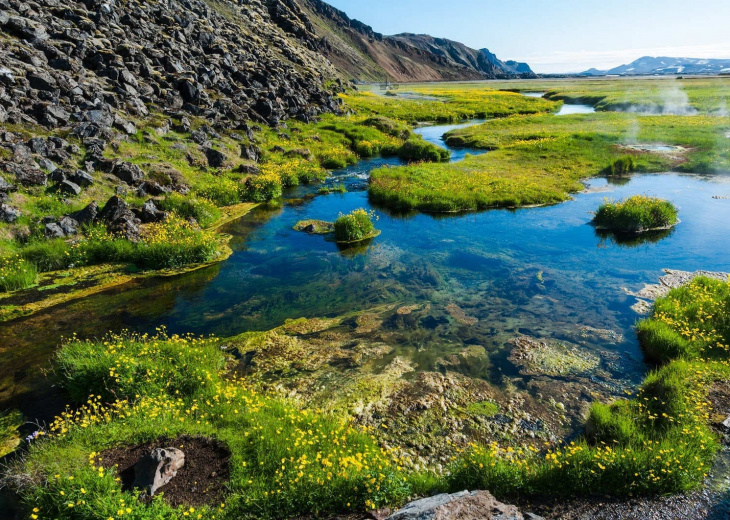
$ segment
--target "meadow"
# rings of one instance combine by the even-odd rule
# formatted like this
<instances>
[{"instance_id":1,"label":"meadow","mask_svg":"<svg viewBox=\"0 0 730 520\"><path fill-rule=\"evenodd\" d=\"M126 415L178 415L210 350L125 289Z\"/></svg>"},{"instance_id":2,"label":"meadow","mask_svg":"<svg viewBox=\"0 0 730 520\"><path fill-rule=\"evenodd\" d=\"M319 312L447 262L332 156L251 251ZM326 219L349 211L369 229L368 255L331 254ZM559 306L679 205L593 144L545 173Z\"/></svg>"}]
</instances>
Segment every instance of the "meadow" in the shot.
<instances>
[{"instance_id":1,"label":"meadow","mask_svg":"<svg viewBox=\"0 0 730 520\"><path fill-rule=\"evenodd\" d=\"M583 189L580 179L614 173L616 161L630 155L631 170L641 172L660 172L672 169L698 173L730 170L730 140L726 137L730 124L730 118L715 116L641 116L625 113L597 113L593 114L560 116L548 115L516 116L490 120L483 124L454 131L446 135L449 146L491 150L486 154L468 157L462 162L447 164L421 164L384 168L374 171L369 192L373 201L396 209L447 212L558 203L569 199L571 194ZM658 153L634 148L639 143L658 143L679 147L669 153Z\"/></svg>"}]
</instances>

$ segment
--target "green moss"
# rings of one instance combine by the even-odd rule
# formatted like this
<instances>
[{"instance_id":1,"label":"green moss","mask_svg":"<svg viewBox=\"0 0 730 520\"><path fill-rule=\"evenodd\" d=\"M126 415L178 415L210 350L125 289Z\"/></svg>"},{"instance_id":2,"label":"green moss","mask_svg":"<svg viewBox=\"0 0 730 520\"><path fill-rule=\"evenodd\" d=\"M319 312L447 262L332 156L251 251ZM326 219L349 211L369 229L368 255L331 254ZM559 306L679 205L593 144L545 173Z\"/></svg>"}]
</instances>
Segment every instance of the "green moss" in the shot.
<instances>
[{"instance_id":1,"label":"green moss","mask_svg":"<svg viewBox=\"0 0 730 520\"><path fill-rule=\"evenodd\" d=\"M302 220L293 226L293 230L307 232L313 234L328 234L334 232L334 223L318 220Z\"/></svg>"},{"instance_id":2,"label":"green moss","mask_svg":"<svg viewBox=\"0 0 730 520\"><path fill-rule=\"evenodd\" d=\"M482 401L469 404L467 408L468 413L480 416L487 417L492 417L498 413L500 409L498 405L490 401Z\"/></svg>"}]
</instances>

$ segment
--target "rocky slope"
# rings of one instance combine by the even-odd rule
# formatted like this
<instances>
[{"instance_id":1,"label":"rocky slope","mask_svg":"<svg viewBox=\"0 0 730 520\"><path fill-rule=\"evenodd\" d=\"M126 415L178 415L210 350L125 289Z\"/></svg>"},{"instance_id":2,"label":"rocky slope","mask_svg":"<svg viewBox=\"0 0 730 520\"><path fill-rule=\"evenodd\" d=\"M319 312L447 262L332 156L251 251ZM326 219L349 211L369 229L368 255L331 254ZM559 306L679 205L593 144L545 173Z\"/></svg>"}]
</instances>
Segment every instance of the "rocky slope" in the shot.
<instances>
[{"instance_id":1,"label":"rocky slope","mask_svg":"<svg viewBox=\"0 0 730 520\"><path fill-rule=\"evenodd\" d=\"M477 50L447 39L407 33L393 36L384 36L361 22L349 18L346 14L319 0L300 0L303 10L310 15L315 33L320 37L320 49L338 68L357 80L382 80L386 75L399 82L454 80L529 77L535 76L527 64L512 62L502 62L486 49Z\"/></svg>"},{"instance_id":2,"label":"rocky slope","mask_svg":"<svg viewBox=\"0 0 730 520\"><path fill-rule=\"evenodd\" d=\"M37 123L51 128L71 125L78 134L88 138L113 125L131 134L134 130L130 119L146 116L154 105L167 112L184 111L227 126L237 126L247 119L272 124L286 117L310 119L323 111L338 111L338 101L323 85L337 76L334 68L315 48L305 24L291 16L285 1L273 0L263 3L256 0L221 1L185 0L161 0L152 2L137 0L30 1L0 0L0 123Z\"/></svg>"}]
</instances>

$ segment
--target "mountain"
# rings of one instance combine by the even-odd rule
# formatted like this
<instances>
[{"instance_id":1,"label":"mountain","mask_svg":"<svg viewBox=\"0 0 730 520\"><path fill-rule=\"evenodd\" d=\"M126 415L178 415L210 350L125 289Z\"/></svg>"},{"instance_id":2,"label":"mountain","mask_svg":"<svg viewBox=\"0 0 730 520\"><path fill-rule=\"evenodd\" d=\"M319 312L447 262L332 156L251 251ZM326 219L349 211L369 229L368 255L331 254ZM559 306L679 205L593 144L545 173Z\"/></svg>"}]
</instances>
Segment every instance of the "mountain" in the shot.
<instances>
[{"instance_id":1,"label":"mountain","mask_svg":"<svg viewBox=\"0 0 730 520\"><path fill-rule=\"evenodd\" d=\"M207 118L214 126L243 128L248 120L273 125L291 116L307 121L324 112L339 112L340 101L335 94L343 90L343 80L382 80L386 75L398 82L496 78L534 75L526 64L501 61L485 49L478 51L457 42L425 35L403 34L385 37L320 0L46 0L0 0L0 123L43 125L50 128L67 127L82 137L97 137L113 126L134 134L133 119L147 116L151 110L172 114L183 112Z\"/></svg>"},{"instance_id":2,"label":"mountain","mask_svg":"<svg viewBox=\"0 0 730 520\"><path fill-rule=\"evenodd\" d=\"M587 76L620 75L653 75L686 74L691 75L718 74L730 72L730 59L707 59L687 58L655 57L645 56L629 64L620 66L606 71L591 69L580 74Z\"/></svg>"},{"instance_id":3,"label":"mountain","mask_svg":"<svg viewBox=\"0 0 730 520\"><path fill-rule=\"evenodd\" d=\"M353 79L364 81L382 80L386 75L399 82L458 80L527 77L536 77L528 65L514 62L502 62L486 49L476 50L458 42L442 38L406 33L390 36L386 36L376 32L369 26L350 18L343 12L320 0L300 0L303 9L310 14L315 31L321 40L320 48L333 64Z\"/></svg>"}]
</instances>

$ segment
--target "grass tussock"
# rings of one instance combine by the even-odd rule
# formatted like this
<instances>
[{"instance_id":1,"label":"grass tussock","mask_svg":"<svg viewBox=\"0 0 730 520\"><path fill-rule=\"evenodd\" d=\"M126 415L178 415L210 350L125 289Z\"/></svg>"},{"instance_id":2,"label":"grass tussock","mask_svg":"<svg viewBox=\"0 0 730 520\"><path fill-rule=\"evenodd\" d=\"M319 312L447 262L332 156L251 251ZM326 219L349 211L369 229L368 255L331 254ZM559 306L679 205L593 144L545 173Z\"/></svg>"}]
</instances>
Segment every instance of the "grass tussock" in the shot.
<instances>
[{"instance_id":1,"label":"grass tussock","mask_svg":"<svg viewBox=\"0 0 730 520\"><path fill-rule=\"evenodd\" d=\"M375 216L373 212L369 212L363 209L358 209L346 215L340 215L334 224L335 241L344 243L361 241L375 236L378 233L374 226L373 219Z\"/></svg>"},{"instance_id":2,"label":"grass tussock","mask_svg":"<svg viewBox=\"0 0 730 520\"><path fill-rule=\"evenodd\" d=\"M661 199L644 196L634 196L621 201L605 200L601 205L595 215L593 222L597 227L618 233L642 233L650 230L663 229L673 226L678 222L678 210L671 202Z\"/></svg>"}]
</instances>

